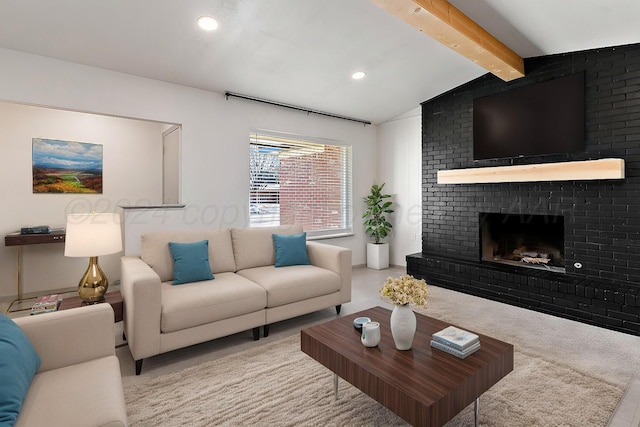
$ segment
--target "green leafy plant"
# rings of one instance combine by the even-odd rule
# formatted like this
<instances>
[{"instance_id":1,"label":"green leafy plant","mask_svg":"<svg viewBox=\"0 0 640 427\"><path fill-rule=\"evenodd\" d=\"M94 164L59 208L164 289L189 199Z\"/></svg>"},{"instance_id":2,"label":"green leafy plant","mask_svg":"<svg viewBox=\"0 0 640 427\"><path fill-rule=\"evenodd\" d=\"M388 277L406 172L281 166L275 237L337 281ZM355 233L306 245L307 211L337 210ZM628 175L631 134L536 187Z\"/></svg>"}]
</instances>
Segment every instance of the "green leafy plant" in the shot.
<instances>
[{"instance_id":1,"label":"green leafy plant","mask_svg":"<svg viewBox=\"0 0 640 427\"><path fill-rule=\"evenodd\" d=\"M392 203L389 199L391 195L382 193L385 183L379 185L376 184L372 185L370 194L364 198L367 208L362 217L364 220L365 232L373 238L377 245L391 233L392 224L387 221L386 215L395 212L391 209Z\"/></svg>"}]
</instances>

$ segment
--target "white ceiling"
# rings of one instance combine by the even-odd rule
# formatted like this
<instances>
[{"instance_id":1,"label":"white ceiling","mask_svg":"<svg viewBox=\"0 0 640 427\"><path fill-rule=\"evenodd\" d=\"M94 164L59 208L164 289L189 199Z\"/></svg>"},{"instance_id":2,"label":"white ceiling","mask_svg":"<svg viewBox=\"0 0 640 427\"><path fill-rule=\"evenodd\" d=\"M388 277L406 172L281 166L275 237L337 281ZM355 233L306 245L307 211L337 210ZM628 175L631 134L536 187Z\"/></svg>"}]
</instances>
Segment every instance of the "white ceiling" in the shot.
<instances>
[{"instance_id":1,"label":"white ceiling","mask_svg":"<svg viewBox=\"0 0 640 427\"><path fill-rule=\"evenodd\" d=\"M222 93L227 91L380 123L416 108L422 102L486 73L483 69L433 40L366 0L5 0L0 0L0 46L7 48ZM451 3L524 58L529 57L640 42L640 0L450 0ZM196 18L207 13L220 21L219 30L206 34L195 25ZM367 78L354 82L349 76L356 70L366 71Z\"/></svg>"}]
</instances>

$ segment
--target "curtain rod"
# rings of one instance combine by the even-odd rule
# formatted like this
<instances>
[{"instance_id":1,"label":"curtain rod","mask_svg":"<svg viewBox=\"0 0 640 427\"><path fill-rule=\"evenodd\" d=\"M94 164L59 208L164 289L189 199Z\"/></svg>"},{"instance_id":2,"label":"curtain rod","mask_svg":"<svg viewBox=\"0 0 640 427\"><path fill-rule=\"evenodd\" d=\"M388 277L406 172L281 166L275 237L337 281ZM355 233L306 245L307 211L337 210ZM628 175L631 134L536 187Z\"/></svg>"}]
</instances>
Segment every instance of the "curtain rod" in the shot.
<instances>
[{"instance_id":1,"label":"curtain rod","mask_svg":"<svg viewBox=\"0 0 640 427\"><path fill-rule=\"evenodd\" d=\"M366 126L372 124L371 122L354 118L347 117L324 112L301 107L277 102L248 96L230 92L225 92L225 96L227 100L231 97L234 97L281 107L287 108L314 114L345 120L361 123Z\"/></svg>"}]
</instances>

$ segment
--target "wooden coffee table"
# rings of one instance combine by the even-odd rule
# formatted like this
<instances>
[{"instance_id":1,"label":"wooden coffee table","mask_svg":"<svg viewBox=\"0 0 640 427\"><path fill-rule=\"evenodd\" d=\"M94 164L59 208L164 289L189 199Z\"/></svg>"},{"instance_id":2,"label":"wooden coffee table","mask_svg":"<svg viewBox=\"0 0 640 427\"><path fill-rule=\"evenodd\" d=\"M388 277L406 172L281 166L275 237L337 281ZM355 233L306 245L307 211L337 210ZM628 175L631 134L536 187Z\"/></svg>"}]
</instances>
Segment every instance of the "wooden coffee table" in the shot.
<instances>
[{"instance_id":1,"label":"wooden coffee table","mask_svg":"<svg viewBox=\"0 0 640 427\"><path fill-rule=\"evenodd\" d=\"M476 420L477 425L478 397L514 369L514 350L512 345L480 334L481 349L463 360L430 346L431 335L451 324L416 313L417 329L412 349L405 351L396 350L389 325L391 311L381 307L376 307L301 330L301 350L335 373L334 386L337 398L337 376L341 377L413 425L420 426L441 426L470 404L475 402ZM354 318L365 316L381 323L381 342L376 348L366 348L361 344L359 332L352 325Z\"/></svg>"}]
</instances>

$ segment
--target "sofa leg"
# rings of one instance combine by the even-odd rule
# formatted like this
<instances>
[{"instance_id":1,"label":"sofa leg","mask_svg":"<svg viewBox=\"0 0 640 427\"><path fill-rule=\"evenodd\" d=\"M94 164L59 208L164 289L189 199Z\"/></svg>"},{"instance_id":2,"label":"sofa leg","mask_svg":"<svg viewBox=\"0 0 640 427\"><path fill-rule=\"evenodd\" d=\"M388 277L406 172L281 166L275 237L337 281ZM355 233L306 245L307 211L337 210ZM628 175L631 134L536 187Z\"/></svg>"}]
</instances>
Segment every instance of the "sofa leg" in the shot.
<instances>
[{"instance_id":1,"label":"sofa leg","mask_svg":"<svg viewBox=\"0 0 640 427\"><path fill-rule=\"evenodd\" d=\"M335 306L336 310L336 312L339 316L341 309L341 305L337 305Z\"/></svg>"},{"instance_id":2,"label":"sofa leg","mask_svg":"<svg viewBox=\"0 0 640 427\"><path fill-rule=\"evenodd\" d=\"M259 340L260 336L260 332L259 327L254 327L252 331L253 333L253 338L255 341Z\"/></svg>"},{"instance_id":3,"label":"sofa leg","mask_svg":"<svg viewBox=\"0 0 640 427\"><path fill-rule=\"evenodd\" d=\"M267 324L263 326L264 332L264 337L268 337L269 333L269 326L271 326Z\"/></svg>"},{"instance_id":4,"label":"sofa leg","mask_svg":"<svg viewBox=\"0 0 640 427\"><path fill-rule=\"evenodd\" d=\"M142 367L143 359L140 359L135 361L135 365L136 375L140 375Z\"/></svg>"}]
</instances>

